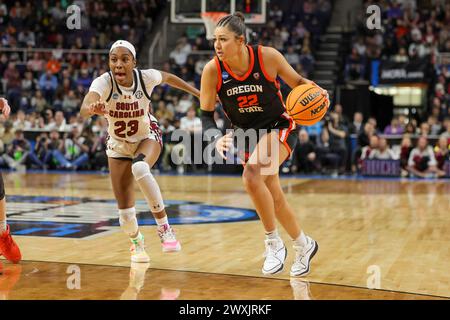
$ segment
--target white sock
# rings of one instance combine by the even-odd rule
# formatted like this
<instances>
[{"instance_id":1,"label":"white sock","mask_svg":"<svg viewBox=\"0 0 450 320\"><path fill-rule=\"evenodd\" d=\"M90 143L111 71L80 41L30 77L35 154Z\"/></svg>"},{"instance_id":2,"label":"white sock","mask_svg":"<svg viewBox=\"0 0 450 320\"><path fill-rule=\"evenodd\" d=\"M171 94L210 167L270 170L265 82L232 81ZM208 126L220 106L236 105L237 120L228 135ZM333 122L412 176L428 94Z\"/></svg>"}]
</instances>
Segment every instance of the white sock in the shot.
<instances>
[{"instance_id":1,"label":"white sock","mask_svg":"<svg viewBox=\"0 0 450 320\"><path fill-rule=\"evenodd\" d=\"M144 238L140 231L139 231L136 237L134 238L130 237L130 239L133 243L142 242L140 243L144 242Z\"/></svg>"},{"instance_id":2,"label":"white sock","mask_svg":"<svg viewBox=\"0 0 450 320\"><path fill-rule=\"evenodd\" d=\"M306 237L303 231L301 231L300 235L295 239L293 240L294 244L294 245L301 246L306 246L308 242L307 241Z\"/></svg>"},{"instance_id":3,"label":"white sock","mask_svg":"<svg viewBox=\"0 0 450 320\"><path fill-rule=\"evenodd\" d=\"M0 233L4 233L2 232L6 231L7 227L6 219L4 220L0 220Z\"/></svg>"},{"instance_id":4,"label":"white sock","mask_svg":"<svg viewBox=\"0 0 450 320\"><path fill-rule=\"evenodd\" d=\"M265 235L267 240L272 239L278 239L280 238L278 232L278 231L276 228L275 230L270 232L266 232Z\"/></svg>"},{"instance_id":5,"label":"white sock","mask_svg":"<svg viewBox=\"0 0 450 320\"><path fill-rule=\"evenodd\" d=\"M169 225L168 218L166 215L165 217L158 219L160 218L155 218L156 222L158 226L161 226L167 224L165 225Z\"/></svg>"}]
</instances>

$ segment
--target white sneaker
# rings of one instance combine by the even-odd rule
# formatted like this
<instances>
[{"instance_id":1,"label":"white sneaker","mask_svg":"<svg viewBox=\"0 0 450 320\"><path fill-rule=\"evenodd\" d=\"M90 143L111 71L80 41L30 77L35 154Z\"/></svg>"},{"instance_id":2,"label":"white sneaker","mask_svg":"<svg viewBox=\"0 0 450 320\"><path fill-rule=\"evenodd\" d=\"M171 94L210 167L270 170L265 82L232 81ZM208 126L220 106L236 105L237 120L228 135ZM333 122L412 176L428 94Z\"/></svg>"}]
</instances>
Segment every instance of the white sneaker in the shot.
<instances>
[{"instance_id":1,"label":"white sneaker","mask_svg":"<svg viewBox=\"0 0 450 320\"><path fill-rule=\"evenodd\" d=\"M291 268L290 275L294 277L299 276L303 276L308 274L310 270L310 262L316 253L318 249L318 245L315 240L306 235L307 242L306 246L293 246L296 252L296 256L293 264Z\"/></svg>"},{"instance_id":2,"label":"white sneaker","mask_svg":"<svg viewBox=\"0 0 450 320\"><path fill-rule=\"evenodd\" d=\"M148 255L145 250L145 246L144 239L142 236L142 240L131 240L132 244L130 249L131 255L131 261L133 262L142 263L146 263L150 261L150 259Z\"/></svg>"},{"instance_id":3,"label":"white sneaker","mask_svg":"<svg viewBox=\"0 0 450 320\"><path fill-rule=\"evenodd\" d=\"M157 230L158 234L160 238L163 252L176 252L181 250L181 244L176 238L175 234L173 230L169 225L165 224L163 225L158 227Z\"/></svg>"},{"instance_id":4,"label":"white sneaker","mask_svg":"<svg viewBox=\"0 0 450 320\"><path fill-rule=\"evenodd\" d=\"M284 265L287 255L287 251L285 245L281 239L268 239L264 241L266 250L264 254L265 260L262 269L262 273L266 275L272 275L281 272L283 269Z\"/></svg>"}]
</instances>

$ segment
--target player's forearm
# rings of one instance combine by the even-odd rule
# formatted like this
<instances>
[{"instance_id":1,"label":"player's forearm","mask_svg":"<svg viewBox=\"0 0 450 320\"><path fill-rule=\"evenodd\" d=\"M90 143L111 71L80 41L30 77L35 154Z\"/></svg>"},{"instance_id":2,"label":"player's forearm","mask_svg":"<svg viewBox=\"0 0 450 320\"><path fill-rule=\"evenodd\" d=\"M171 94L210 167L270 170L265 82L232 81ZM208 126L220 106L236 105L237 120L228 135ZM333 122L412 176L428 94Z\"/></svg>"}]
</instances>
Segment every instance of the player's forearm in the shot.
<instances>
[{"instance_id":1,"label":"player's forearm","mask_svg":"<svg viewBox=\"0 0 450 320\"><path fill-rule=\"evenodd\" d=\"M167 78L165 82L169 85L173 87L184 91L198 98L200 98L200 91L186 82L180 78L172 74L168 73Z\"/></svg>"}]
</instances>

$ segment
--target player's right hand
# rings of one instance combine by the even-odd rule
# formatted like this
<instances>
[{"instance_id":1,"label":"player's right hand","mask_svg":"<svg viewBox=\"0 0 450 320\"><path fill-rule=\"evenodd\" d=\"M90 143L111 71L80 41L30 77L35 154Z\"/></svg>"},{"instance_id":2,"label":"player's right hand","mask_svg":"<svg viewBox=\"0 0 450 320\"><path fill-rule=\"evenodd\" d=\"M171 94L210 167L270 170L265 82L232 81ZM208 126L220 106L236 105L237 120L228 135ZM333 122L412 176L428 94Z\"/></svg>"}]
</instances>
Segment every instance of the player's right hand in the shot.
<instances>
[{"instance_id":1,"label":"player's right hand","mask_svg":"<svg viewBox=\"0 0 450 320\"><path fill-rule=\"evenodd\" d=\"M104 101L100 100L97 101L89 105L89 114L92 115L103 115L107 114L106 108L106 104Z\"/></svg>"},{"instance_id":2,"label":"player's right hand","mask_svg":"<svg viewBox=\"0 0 450 320\"><path fill-rule=\"evenodd\" d=\"M4 98L0 98L0 109L3 114L6 117L4 118L8 118L11 110L7 100Z\"/></svg>"},{"instance_id":3,"label":"player's right hand","mask_svg":"<svg viewBox=\"0 0 450 320\"><path fill-rule=\"evenodd\" d=\"M233 144L233 137L232 139L233 132L230 132L220 138L218 140L216 144L216 149L219 153L223 159L226 159L224 152L229 151L230 149Z\"/></svg>"}]
</instances>

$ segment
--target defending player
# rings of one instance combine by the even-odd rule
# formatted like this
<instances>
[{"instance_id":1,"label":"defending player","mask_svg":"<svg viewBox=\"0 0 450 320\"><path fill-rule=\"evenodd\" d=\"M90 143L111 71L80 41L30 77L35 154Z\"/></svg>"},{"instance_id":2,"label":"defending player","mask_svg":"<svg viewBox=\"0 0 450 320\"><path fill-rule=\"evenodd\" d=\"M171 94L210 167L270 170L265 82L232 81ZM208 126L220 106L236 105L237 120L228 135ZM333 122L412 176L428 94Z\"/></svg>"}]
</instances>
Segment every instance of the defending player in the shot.
<instances>
[{"instance_id":1,"label":"defending player","mask_svg":"<svg viewBox=\"0 0 450 320\"><path fill-rule=\"evenodd\" d=\"M295 122L287 115L279 89L279 84L276 79L278 75L292 88L312 81L300 77L278 51L270 47L246 45L244 16L238 12L224 17L217 24L214 35L214 45L217 56L206 65L203 71L201 82L201 101L203 130L207 130L216 127L213 117L217 93L225 111L235 128L265 130L270 131L260 138L254 149L245 148L243 180L245 187L253 202L266 232L265 249L265 259L262 269L263 274L275 274L283 269L287 254L287 250L277 231L276 220L278 220L293 240L296 257L290 271L291 276L304 276L310 271L310 261L318 249L317 242L304 234L296 220L295 213L287 202L279 181L278 167L287 159L294 148L297 138L294 130ZM225 159L224 151L229 151L233 140L230 133L217 140L216 148ZM264 174L265 163L275 157L276 171L272 174ZM275 154L271 154L271 150L276 150ZM325 89L322 93L327 96Z\"/></svg>"},{"instance_id":2,"label":"defending player","mask_svg":"<svg viewBox=\"0 0 450 320\"><path fill-rule=\"evenodd\" d=\"M3 179L0 172L0 255L2 255L8 260L14 263L18 263L21 259L21 254L20 250L18 246L13 239L10 232L10 228L7 224L6 215L6 205L4 184ZM0 98L0 110L7 119L10 113L10 107L7 100L3 98Z\"/></svg>"},{"instance_id":3,"label":"defending player","mask_svg":"<svg viewBox=\"0 0 450 320\"><path fill-rule=\"evenodd\" d=\"M127 41L119 40L112 45L109 56L109 63L110 71L96 78L91 85L90 89L83 102L80 112L83 117L89 117L93 115L104 115L108 120L108 130L109 138L107 146L108 161L113 190L118 203L120 227L129 235L132 243L131 250L131 262L149 262L149 257L145 250L144 237L139 231L136 215L133 187L133 179L137 182L148 203L158 225L158 231L164 252L179 251L181 247L172 229L169 225L160 189L150 170L159 157L162 147L161 132L156 119L149 112L150 98L153 88L161 83L165 83L199 97L199 91L174 75L153 69L141 70L136 68L136 54L134 46Z\"/></svg>"}]
</instances>

